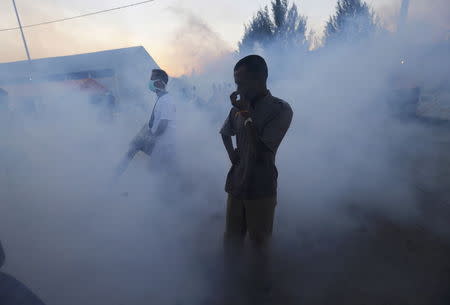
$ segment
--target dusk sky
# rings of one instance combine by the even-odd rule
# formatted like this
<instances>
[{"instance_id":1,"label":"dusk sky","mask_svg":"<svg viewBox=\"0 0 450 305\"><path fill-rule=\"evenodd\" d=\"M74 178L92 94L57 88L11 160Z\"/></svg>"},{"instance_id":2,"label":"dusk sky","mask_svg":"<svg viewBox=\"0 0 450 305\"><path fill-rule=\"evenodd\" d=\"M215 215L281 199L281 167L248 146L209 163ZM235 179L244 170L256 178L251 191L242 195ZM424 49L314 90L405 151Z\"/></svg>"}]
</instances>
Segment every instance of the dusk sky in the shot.
<instances>
[{"instance_id":1,"label":"dusk sky","mask_svg":"<svg viewBox=\"0 0 450 305\"><path fill-rule=\"evenodd\" d=\"M25 34L27 38L32 58L59 56L140 45L143 45L160 66L167 70L173 75L179 75L199 68L206 62L236 48L237 44L243 33L244 26L259 8L271 2L267 0L232 1L190 0L184 1L176 0L157 0L147 4L65 22L25 29ZM24 25L63 18L138 2L140 0L80 0L76 1L62 0L15 0ZM337 0L296 0L300 12L308 17L308 28L321 34L325 23L334 10ZM22 60L26 57L19 31L0 32L2 44L0 51L0 62L5 62ZM445 11L449 8L446 0L411 0L411 15L419 12L448 31L448 12L438 16L426 13L433 7L433 11ZM399 8L401 0L368 0L387 28L392 25ZM18 26L11 1L0 1L0 29Z\"/></svg>"}]
</instances>

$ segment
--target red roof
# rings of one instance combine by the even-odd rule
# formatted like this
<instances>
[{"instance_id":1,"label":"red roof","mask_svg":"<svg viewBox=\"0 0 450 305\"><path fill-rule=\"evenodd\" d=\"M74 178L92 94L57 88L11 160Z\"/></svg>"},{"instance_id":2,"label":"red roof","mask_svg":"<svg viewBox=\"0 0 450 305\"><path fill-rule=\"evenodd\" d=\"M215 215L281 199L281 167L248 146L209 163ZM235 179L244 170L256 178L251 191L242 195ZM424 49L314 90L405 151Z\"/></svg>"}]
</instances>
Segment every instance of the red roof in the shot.
<instances>
[{"instance_id":1,"label":"red roof","mask_svg":"<svg viewBox=\"0 0 450 305\"><path fill-rule=\"evenodd\" d=\"M108 91L108 89L104 86L93 79L90 78L83 80L82 83L81 82L80 87L81 90L93 92L98 93L104 93Z\"/></svg>"}]
</instances>

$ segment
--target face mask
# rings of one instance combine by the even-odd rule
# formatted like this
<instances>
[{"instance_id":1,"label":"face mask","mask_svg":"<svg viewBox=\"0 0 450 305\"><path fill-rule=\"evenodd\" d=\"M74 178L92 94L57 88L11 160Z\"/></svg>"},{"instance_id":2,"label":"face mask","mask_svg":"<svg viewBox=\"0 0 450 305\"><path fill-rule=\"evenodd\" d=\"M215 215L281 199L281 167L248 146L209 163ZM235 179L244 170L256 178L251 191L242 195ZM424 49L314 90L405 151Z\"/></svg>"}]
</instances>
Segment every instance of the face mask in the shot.
<instances>
[{"instance_id":1,"label":"face mask","mask_svg":"<svg viewBox=\"0 0 450 305\"><path fill-rule=\"evenodd\" d=\"M160 80L150 80L148 84L148 89L153 92L163 91L163 89L161 89L155 86L155 83L159 81L163 82Z\"/></svg>"}]
</instances>

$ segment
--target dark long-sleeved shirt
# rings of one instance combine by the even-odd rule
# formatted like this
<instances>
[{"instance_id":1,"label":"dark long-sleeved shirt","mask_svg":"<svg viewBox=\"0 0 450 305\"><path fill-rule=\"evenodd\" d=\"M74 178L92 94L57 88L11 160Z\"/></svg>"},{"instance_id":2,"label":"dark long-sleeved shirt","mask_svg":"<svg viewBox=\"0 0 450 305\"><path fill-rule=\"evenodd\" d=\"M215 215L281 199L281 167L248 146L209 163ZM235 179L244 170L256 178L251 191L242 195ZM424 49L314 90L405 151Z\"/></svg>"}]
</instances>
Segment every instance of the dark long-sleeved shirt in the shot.
<instances>
[{"instance_id":1,"label":"dark long-sleeved shirt","mask_svg":"<svg viewBox=\"0 0 450 305\"><path fill-rule=\"evenodd\" d=\"M233 107L225 121L220 133L227 136L236 136L237 141L237 149L239 156L239 161L235 164L233 164L227 176L225 191L237 198L250 200L255 199L267 198L276 196L278 172L275 163L276 152L288 129L292 120L293 112L289 104L281 99L272 96L269 92L266 96L253 103L252 116L253 124L257 132L258 138L256 150L252 151L249 146L250 144L244 125L245 118L239 114L239 110Z\"/></svg>"}]
</instances>

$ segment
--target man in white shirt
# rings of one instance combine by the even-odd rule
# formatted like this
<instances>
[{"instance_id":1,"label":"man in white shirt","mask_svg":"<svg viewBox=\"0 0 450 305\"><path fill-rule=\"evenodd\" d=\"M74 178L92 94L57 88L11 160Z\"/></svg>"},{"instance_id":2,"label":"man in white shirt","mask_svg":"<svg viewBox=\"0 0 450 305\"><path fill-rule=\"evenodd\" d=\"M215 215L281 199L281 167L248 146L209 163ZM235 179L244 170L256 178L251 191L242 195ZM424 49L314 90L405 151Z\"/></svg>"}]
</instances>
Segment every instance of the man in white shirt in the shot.
<instances>
[{"instance_id":1,"label":"man in white shirt","mask_svg":"<svg viewBox=\"0 0 450 305\"><path fill-rule=\"evenodd\" d=\"M157 98L151 114L149 122L145 124L131 142L129 150L116 169L115 175L113 181L119 177L125 171L128 166L129 162L133 159L137 152L142 151L151 157L150 168L155 171L159 171L160 173L173 174L176 169L175 161L176 145L175 125L176 108L172 98L166 88L169 79L165 71L158 69L153 69L148 84L148 89L156 94Z\"/></svg>"},{"instance_id":2,"label":"man in white shirt","mask_svg":"<svg viewBox=\"0 0 450 305\"><path fill-rule=\"evenodd\" d=\"M166 89L168 81L168 76L165 71L158 69L153 69L148 86L148 88L158 96L154 106L148 125L149 139L149 144L154 146L151 155L151 167L168 173L174 167L175 159L175 147L176 141L175 137L176 123L175 119L176 113L176 107L170 94Z\"/></svg>"}]
</instances>

